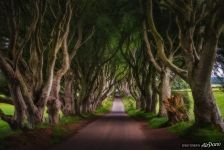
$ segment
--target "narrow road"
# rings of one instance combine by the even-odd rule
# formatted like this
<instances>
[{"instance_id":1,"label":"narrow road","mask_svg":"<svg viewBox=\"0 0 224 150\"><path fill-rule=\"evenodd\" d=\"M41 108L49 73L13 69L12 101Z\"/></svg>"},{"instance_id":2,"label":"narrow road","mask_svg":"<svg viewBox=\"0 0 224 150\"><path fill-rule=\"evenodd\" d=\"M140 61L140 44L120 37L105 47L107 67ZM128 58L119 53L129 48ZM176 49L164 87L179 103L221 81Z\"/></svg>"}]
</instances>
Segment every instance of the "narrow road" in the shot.
<instances>
[{"instance_id":1,"label":"narrow road","mask_svg":"<svg viewBox=\"0 0 224 150\"><path fill-rule=\"evenodd\" d=\"M168 149L177 150L182 149L181 145L189 142L182 139L176 135L171 133L165 128L160 128L156 129L148 128L147 124L143 122L136 121L128 117L124 111L124 107L121 99L115 99L113 103L112 109L110 113L82 128L78 133L71 137L67 140L59 144L52 147L52 150L164 150ZM186 150L189 148L183 148Z\"/></svg>"},{"instance_id":2,"label":"narrow road","mask_svg":"<svg viewBox=\"0 0 224 150\"><path fill-rule=\"evenodd\" d=\"M52 148L52 150L148 150L150 149L147 144L145 136L143 132L139 123L128 117L125 113L123 104L120 99L115 99L113 103L112 110L111 112L100 119L96 120L80 130L77 134L62 143L59 144Z\"/></svg>"}]
</instances>

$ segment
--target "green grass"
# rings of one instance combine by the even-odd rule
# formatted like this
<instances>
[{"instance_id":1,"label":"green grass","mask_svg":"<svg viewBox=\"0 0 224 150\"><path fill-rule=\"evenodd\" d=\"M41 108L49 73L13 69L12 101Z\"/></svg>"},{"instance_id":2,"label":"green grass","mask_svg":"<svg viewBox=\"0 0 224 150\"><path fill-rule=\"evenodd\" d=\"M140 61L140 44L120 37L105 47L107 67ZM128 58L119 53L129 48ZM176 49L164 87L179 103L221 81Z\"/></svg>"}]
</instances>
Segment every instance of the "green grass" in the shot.
<instances>
[{"instance_id":1,"label":"green grass","mask_svg":"<svg viewBox=\"0 0 224 150\"><path fill-rule=\"evenodd\" d=\"M215 95L216 101L221 113L221 114L224 119L224 92L220 91L216 91L214 95Z\"/></svg>"},{"instance_id":2,"label":"green grass","mask_svg":"<svg viewBox=\"0 0 224 150\"><path fill-rule=\"evenodd\" d=\"M1 108L3 112L8 115L12 115L14 112L14 106L9 104L1 103L0 104L0 110Z\"/></svg>"},{"instance_id":3,"label":"green grass","mask_svg":"<svg viewBox=\"0 0 224 150\"><path fill-rule=\"evenodd\" d=\"M60 120L59 124L58 124L52 128L53 132L50 143L53 144L55 144L59 142L70 133L69 130L64 127L64 125L73 124L73 123L77 123L82 120L85 119L90 119L96 116L96 115L105 113L110 111L113 103L112 98L108 98L103 101L101 106L96 110L95 114L82 114L82 116L72 116L62 117ZM43 128L50 126L48 125L43 123L40 127L44 127Z\"/></svg>"},{"instance_id":4,"label":"green grass","mask_svg":"<svg viewBox=\"0 0 224 150\"><path fill-rule=\"evenodd\" d=\"M60 142L69 132L67 129L60 126L55 126L53 129L53 131L50 141L51 144L55 144Z\"/></svg>"},{"instance_id":5,"label":"green grass","mask_svg":"<svg viewBox=\"0 0 224 150\"><path fill-rule=\"evenodd\" d=\"M125 108L126 111L129 116L136 119L141 119L148 120L149 126L153 128L157 128L167 126L167 123L168 119L164 117L157 117L157 115L153 113L148 113L141 110L136 109L136 104L133 98L131 97L125 97L124 96L123 101Z\"/></svg>"},{"instance_id":6,"label":"green grass","mask_svg":"<svg viewBox=\"0 0 224 150\"><path fill-rule=\"evenodd\" d=\"M76 116L74 116L64 117L62 113L60 111L60 116L62 116L58 125L53 128L53 132L54 130L55 132L53 136L53 142L55 142L56 142L58 138L59 138L65 134L67 134L63 132L66 130L60 128L65 125L75 123L83 119L87 119L95 117L95 114L82 114L82 117ZM112 98L109 98L105 99L100 107L96 110L96 114L100 114L104 113L109 112L112 106L113 100L112 102ZM9 126L5 121L1 120L0 121L0 137L3 138L5 138L4 137L17 132L11 130ZM0 103L0 110L1 108L3 112L8 115L13 115L14 111L14 106L9 104ZM45 128L49 127L49 124L47 123L41 123L41 124L36 127L39 128ZM44 117L46 121L47 119L47 110L45 110ZM3 96L5 95L0 95L0 97ZM55 141L54 140L55 138Z\"/></svg>"},{"instance_id":7,"label":"green grass","mask_svg":"<svg viewBox=\"0 0 224 150\"><path fill-rule=\"evenodd\" d=\"M148 121L150 127L153 128L157 128L166 127L168 124L168 119L165 117L154 117L150 119L149 122Z\"/></svg>"},{"instance_id":8,"label":"green grass","mask_svg":"<svg viewBox=\"0 0 224 150\"><path fill-rule=\"evenodd\" d=\"M13 132L9 126L8 123L4 122L6 121L0 120L0 137L3 137L8 135L12 133ZM13 115L14 111L14 106L9 104L0 103L0 108L5 114L9 115Z\"/></svg>"},{"instance_id":9,"label":"green grass","mask_svg":"<svg viewBox=\"0 0 224 150\"><path fill-rule=\"evenodd\" d=\"M189 116L190 120L189 122L184 122L178 123L173 125L169 128L171 132L174 132L180 135L181 136L187 137L192 139L195 141L203 142L210 141L216 142L222 140L220 141L224 141L224 134L217 130L211 127L207 127L199 129L194 127L193 128L194 118L194 114L193 112L194 106L192 93L190 89L185 89L183 90L177 90L180 91L187 91L189 95L190 101L191 101L190 104ZM213 92L216 99L217 106L219 107L222 116L224 119L224 92L223 92L218 88L213 88Z\"/></svg>"},{"instance_id":10,"label":"green grass","mask_svg":"<svg viewBox=\"0 0 224 150\"><path fill-rule=\"evenodd\" d=\"M136 102L133 97L129 96L125 97L122 98L122 99L124 106L126 112L133 111L131 110L136 110Z\"/></svg>"},{"instance_id":11,"label":"green grass","mask_svg":"<svg viewBox=\"0 0 224 150\"><path fill-rule=\"evenodd\" d=\"M189 133L189 129L192 127L193 123L194 122L179 122L181 123L177 123L169 127L169 130L172 132L176 133L181 136L185 136Z\"/></svg>"},{"instance_id":12,"label":"green grass","mask_svg":"<svg viewBox=\"0 0 224 150\"><path fill-rule=\"evenodd\" d=\"M113 102L112 98L108 98L104 100L99 108L98 107L95 113L97 114L100 114L108 112L111 110Z\"/></svg>"},{"instance_id":13,"label":"green grass","mask_svg":"<svg viewBox=\"0 0 224 150\"><path fill-rule=\"evenodd\" d=\"M222 117L224 118L224 92L219 89L220 88L213 88L213 92L216 99L217 106L219 107ZM194 111L193 113L194 106L192 93L190 89L183 89L179 90L174 90L176 91L180 91L178 92L184 91L182 92L187 91L189 96L190 101L190 105L189 116L190 120L194 120Z\"/></svg>"},{"instance_id":14,"label":"green grass","mask_svg":"<svg viewBox=\"0 0 224 150\"><path fill-rule=\"evenodd\" d=\"M193 138L193 140L201 142L209 142L207 141L216 142L224 142L224 134L217 130L213 128L209 127L206 128L196 129L190 132L190 134L188 136Z\"/></svg>"},{"instance_id":15,"label":"green grass","mask_svg":"<svg viewBox=\"0 0 224 150\"><path fill-rule=\"evenodd\" d=\"M59 124L56 124L58 125L52 127L52 132L53 130L50 142L51 144L55 144L59 142L70 133L68 129L64 127L65 125L77 123L87 117L85 116L86 117L74 116L65 116L67 117L62 117L60 120ZM49 125L44 124L43 128L49 127Z\"/></svg>"},{"instance_id":16,"label":"green grass","mask_svg":"<svg viewBox=\"0 0 224 150\"><path fill-rule=\"evenodd\" d=\"M172 132L173 132L183 137L186 137L191 139L194 141L202 142L206 142L210 141L212 142L223 141L224 143L224 134L217 130L211 127L207 127L198 129L193 126L194 122L194 118L193 107L194 103L193 102L193 97L190 89L186 89L177 91L187 91L189 95L190 103L189 115L190 121L186 122L181 122L176 124L170 125L168 129ZM128 115L134 118L139 118L147 120L150 127L153 128L158 128L163 127L168 125L167 123L168 119L163 117L158 117L154 114L146 113L143 111L137 110L135 107L135 102L133 98L129 97L124 97L123 100L125 107L126 111ZM222 115L223 118L224 116L224 93L218 88L214 88L213 92L216 99L217 106L218 106Z\"/></svg>"},{"instance_id":17,"label":"green grass","mask_svg":"<svg viewBox=\"0 0 224 150\"><path fill-rule=\"evenodd\" d=\"M193 126L193 122L191 121L189 122L182 122L175 124L170 127L169 128L170 131L179 135L182 137L186 137L193 140L193 141L202 142L209 142L207 141L216 142L224 142L224 134L217 130L217 129L210 127L206 127L198 129Z\"/></svg>"}]
</instances>

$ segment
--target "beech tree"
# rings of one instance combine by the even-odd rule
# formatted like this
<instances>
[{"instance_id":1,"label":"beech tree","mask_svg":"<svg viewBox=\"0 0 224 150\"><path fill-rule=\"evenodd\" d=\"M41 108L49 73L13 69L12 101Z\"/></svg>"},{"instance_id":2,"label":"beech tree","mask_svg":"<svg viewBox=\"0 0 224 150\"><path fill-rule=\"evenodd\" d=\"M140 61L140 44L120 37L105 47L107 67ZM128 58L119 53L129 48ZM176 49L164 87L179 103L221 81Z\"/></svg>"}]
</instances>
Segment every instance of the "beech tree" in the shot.
<instances>
[{"instance_id":1,"label":"beech tree","mask_svg":"<svg viewBox=\"0 0 224 150\"><path fill-rule=\"evenodd\" d=\"M172 63L168 58L165 52L164 44L164 40L154 23L153 11L152 8L153 4L152 0L147 0L147 18L148 26L155 40L159 58L167 66L174 72L180 76L189 83L193 96L194 100L194 104L195 124L198 126L202 126L211 124L223 130L224 128L223 122L219 111L215 101L210 82L212 69L214 64L217 48L218 41L223 28L223 12L222 10L224 5L223 1L209 1L211 0L203 1L185 1L167 0L163 1L166 6L166 8L173 12L173 14L176 18L180 35L180 42L181 48L184 53L185 62L187 66L185 70Z\"/></svg>"},{"instance_id":2,"label":"beech tree","mask_svg":"<svg viewBox=\"0 0 224 150\"><path fill-rule=\"evenodd\" d=\"M9 41L8 46L0 53L0 63L2 71L6 75L10 88L11 94L13 98L15 107L15 115L6 120L9 124L14 124L16 121L17 126L22 126L24 120L27 115L29 123L32 127L36 124L42 122L44 110L51 90L53 79L53 75L57 54L61 47L63 42L67 38L68 32L68 27L71 17L71 1L67 1L66 3L54 3L54 1L28 1L24 3L12 0L13 1L1 1L1 11L6 16L5 21L2 25L5 28L4 35ZM43 64L48 60L47 65ZM3 113L1 118L5 118ZM58 10L56 14L54 9ZM5 24L9 22L9 25Z\"/></svg>"}]
</instances>

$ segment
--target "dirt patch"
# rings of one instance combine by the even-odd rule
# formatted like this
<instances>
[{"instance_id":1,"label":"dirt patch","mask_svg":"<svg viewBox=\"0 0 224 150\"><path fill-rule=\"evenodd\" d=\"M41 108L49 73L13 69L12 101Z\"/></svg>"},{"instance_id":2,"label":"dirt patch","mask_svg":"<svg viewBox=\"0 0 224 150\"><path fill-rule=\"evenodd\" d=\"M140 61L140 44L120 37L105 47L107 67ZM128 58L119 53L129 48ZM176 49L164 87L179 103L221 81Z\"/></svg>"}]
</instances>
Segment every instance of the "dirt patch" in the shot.
<instances>
[{"instance_id":1,"label":"dirt patch","mask_svg":"<svg viewBox=\"0 0 224 150\"><path fill-rule=\"evenodd\" d=\"M40 129L36 129L24 132L6 137L3 142L4 146L2 148L0 145L0 150L2 149L6 150L40 150L47 149L53 145L56 144L55 141L53 141L55 137L54 129L53 127L49 127L49 128ZM58 142L65 140L71 136L77 133L77 132L80 128L84 127L88 124L96 119L95 117L94 119L84 120L80 121L76 123L65 125L61 126L60 129L64 129L65 131L62 136L61 134Z\"/></svg>"}]
</instances>

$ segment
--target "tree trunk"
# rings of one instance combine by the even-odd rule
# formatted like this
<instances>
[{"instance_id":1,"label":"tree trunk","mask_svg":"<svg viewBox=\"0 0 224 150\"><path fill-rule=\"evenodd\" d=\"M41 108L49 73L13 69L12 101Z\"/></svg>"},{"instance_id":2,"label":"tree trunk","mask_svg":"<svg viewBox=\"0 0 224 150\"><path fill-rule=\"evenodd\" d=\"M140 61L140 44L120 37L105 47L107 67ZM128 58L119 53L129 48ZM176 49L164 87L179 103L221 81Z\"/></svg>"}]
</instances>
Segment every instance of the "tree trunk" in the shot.
<instances>
[{"instance_id":1,"label":"tree trunk","mask_svg":"<svg viewBox=\"0 0 224 150\"><path fill-rule=\"evenodd\" d=\"M81 115L80 105L79 104L77 99L74 100L75 114L77 115Z\"/></svg>"},{"instance_id":2,"label":"tree trunk","mask_svg":"<svg viewBox=\"0 0 224 150\"><path fill-rule=\"evenodd\" d=\"M11 127L14 129L20 128L24 128L25 126L24 122L27 114L27 111L26 104L25 104L22 96L21 91L18 85L12 84L13 85L9 85L10 92L12 97L15 109L14 115L13 119L15 123Z\"/></svg>"},{"instance_id":3,"label":"tree trunk","mask_svg":"<svg viewBox=\"0 0 224 150\"><path fill-rule=\"evenodd\" d=\"M89 107L88 102L83 102L82 107L82 113L88 113L89 111Z\"/></svg>"},{"instance_id":4,"label":"tree trunk","mask_svg":"<svg viewBox=\"0 0 224 150\"><path fill-rule=\"evenodd\" d=\"M220 113L220 112L215 102L215 100L210 83L209 81L206 86L197 85L197 80L193 82L192 81L191 86L192 92L194 100L194 106L195 122L196 126L201 127L209 125L213 125L222 129L224 126ZM222 126L222 127L218 127L220 126Z\"/></svg>"},{"instance_id":5,"label":"tree trunk","mask_svg":"<svg viewBox=\"0 0 224 150\"><path fill-rule=\"evenodd\" d=\"M141 110L145 110L145 101L142 95L140 97L140 108Z\"/></svg>"},{"instance_id":6,"label":"tree trunk","mask_svg":"<svg viewBox=\"0 0 224 150\"><path fill-rule=\"evenodd\" d=\"M171 97L171 92L170 77L171 72L169 68L167 66L166 69L165 68L163 73L161 73L160 93L159 98L159 113L158 115L160 116L167 117L167 112L166 110L163 102L165 101L163 100L166 100Z\"/></svg>"},{"instance_id":7,"label":"tree trunk","mask_svg":"<svg viewBox=\"0 0 224 150\"><path fill-rule=\"evenodd\" d=\"M48 99L47 108L48 106L48 111L49 123L53 124L57 124L59 121L59 112L61 107L61 103L59 98L60 82L61 79L56 75L55 74L54 79L52 85L52 87L50 95Z\"/></svg>"},{"instance_id":8,"label":"tree trunk","mask_svg":"<svg viewBox=\"0 0 224 150\"><path fill-rule=\"evenodd\" d=\"M74 107L75 109L74 102L74 95L73 82L73 78L69 79L66 79L65 82L65 91L64 100L63 113L65 116L72 115L75 113Z\"/></svg>"},{"instance_id":9,"label":"tree trunk","mask_svg":"<svg viewBox=\"0 0 224 150\"><path fill-rule=\"evenodd\" d=\"M139 99L136 99L136 109L141 109L141 103Z\"/></svg>"},{"instance_id":10,"label":"tree trunk","mask_svg":"<svg viewBox=\"0 0 224 150\"><path fill-rule=\"evenodd\" d=\"M158 100L157 95L157 91L153 90L152 97L151 111L151 112L156 113L156 108Z\"/></svg>"},{"instance_id":11,"label":"tree trunk","mask_svg":"<svg viewBox=\"0 0 224 150\"><path fill-rule=\"evenodd\" d=\"M152 101L151 90L148 90L145 97L144 96L145 100L145 105L146 103L145 110L147 112L152 112L151 108L152 104Z\"/></svg>"},{"instance_id":12,"label":"tree trunk","mask_svg":"<svg viewBox=\"0 0 224 150\"><path fill-rule=\"evenodd\" d=\"M224 124L220 113L215 101L215 97L214 97L211 85L211 74L215 60L216 53L218 40L216 35L211 34L207 40L210 42L206 42L203 48L204 48L203 54L201 55L200 60L196 65L192 63L192 64L187 67L192 70L189 71L189 81L191 88L194 100L194 108L195 120L195 124L200 127L201 126L213 125L213 126L217 127L224 132Z\"/></svg>"},{"instance_id":13,"label":"tree trunk","mask_svg":"<svg viewBox=\"0 0 224 150\"><path fill-rule=\"evenodd\" d=\"M158 100L158 93L157 95L158 92L156 82L157 82L156 79L156 72L155 70L152 74L152 98L151 111L154 113L156 113L156 108Z\"/></svg>"}]
</instances>

